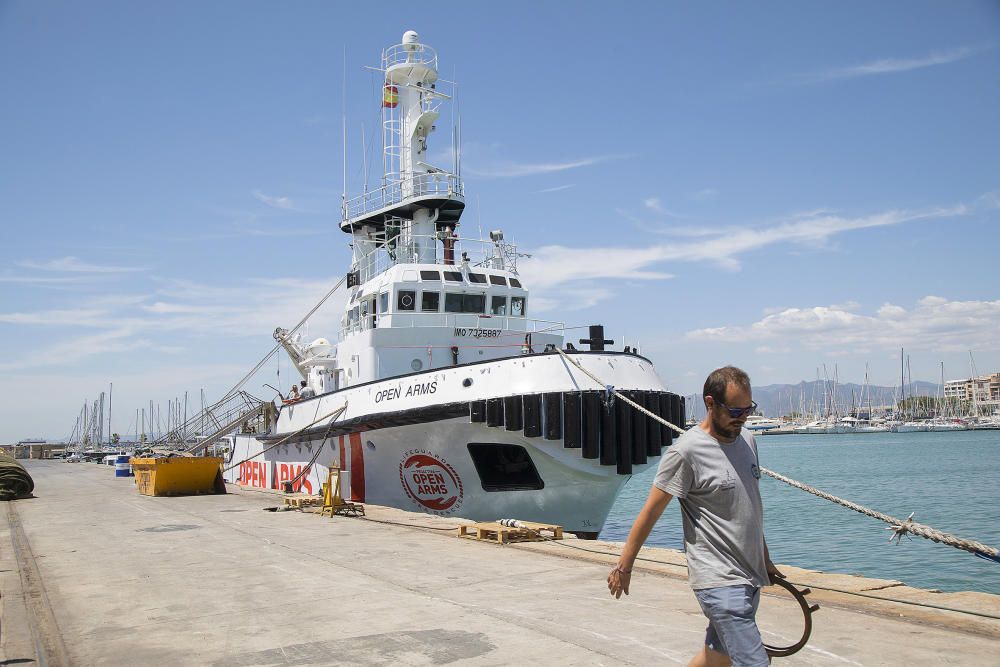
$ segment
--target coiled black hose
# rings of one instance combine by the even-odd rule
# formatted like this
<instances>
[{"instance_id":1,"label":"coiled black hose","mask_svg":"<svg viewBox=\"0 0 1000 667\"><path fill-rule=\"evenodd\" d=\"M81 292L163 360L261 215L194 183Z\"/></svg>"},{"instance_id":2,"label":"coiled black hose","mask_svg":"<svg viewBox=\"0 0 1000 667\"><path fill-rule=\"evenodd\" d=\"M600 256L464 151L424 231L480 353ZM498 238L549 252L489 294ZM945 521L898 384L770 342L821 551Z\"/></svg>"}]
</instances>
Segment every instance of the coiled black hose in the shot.
<instances>
[{"instance_id":1,"label":"coiled black hose","mask_svg":"<svg viewBox=\"0 0 1000 667\"><path fill-rule=\"evenodd\" d=\"M6 501L18 498L30 496L34 488L33 480L24 467L20 464L10 455L4 452L0 452L0 501Z\"/></svg>"}]
</instances>

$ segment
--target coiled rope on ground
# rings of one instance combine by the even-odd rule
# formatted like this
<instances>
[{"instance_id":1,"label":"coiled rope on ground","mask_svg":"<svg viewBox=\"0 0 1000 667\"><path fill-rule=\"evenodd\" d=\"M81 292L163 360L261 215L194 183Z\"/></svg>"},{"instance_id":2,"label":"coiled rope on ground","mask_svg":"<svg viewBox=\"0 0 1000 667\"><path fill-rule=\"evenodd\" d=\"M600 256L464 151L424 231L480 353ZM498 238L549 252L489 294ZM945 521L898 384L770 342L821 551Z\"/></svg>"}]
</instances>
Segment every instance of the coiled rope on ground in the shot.
<instances>
[{"instance_id":1,"label":"coiled rope on ground","mask_svg":"<svg viewBox=\"0 0 1000 667\"><path fill-rule=\"evenodd\" d=\"M33 480L24 467L15 460L13 456L4 452L0 452L0 501L7 501L28 496L32 493L34 486Z\"/></svg>"},{"instance_id":2,"label":"coiled rope on ground","mask_svg":"<svg viewBox=\"0 0 1000 667\"><path fill-rule=\"evenodd\" d=\"M889 524L893 532L892 538L899 540L906 534L911 534L967 551L983 558L1000 563L1000 550L977 541L960 538L928 526L912 521L912 513L905 521L843 499L787 477L765 468L761 467L761 472L775 479L865 515ZM655 414L615 390L613 386L606 384L563 351L556 346L555 350L565 359L619 400L623 401L642 413L679 433L685 433L683 429Z\"/></svg>"}]
</instances>

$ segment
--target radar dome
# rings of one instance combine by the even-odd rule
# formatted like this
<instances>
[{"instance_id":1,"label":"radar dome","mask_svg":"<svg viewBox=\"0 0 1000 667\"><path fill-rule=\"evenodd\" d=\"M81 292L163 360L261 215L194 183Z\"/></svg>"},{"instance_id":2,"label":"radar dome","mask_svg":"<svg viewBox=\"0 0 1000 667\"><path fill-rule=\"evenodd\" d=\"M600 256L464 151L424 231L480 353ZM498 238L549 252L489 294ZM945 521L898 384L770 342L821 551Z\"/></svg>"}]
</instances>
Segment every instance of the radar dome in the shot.
<instances>
[{"instance_id":1,"label":"radar dome","mask_svg":"<svg viewBox=\"0 0 1000 667\"><path fill-rule=\"evenodd\" d=\"M402 40L402 43L407 46L419 44L419 37L417 31L409 30L404 33Z\"/></svg>"}]
</instances>

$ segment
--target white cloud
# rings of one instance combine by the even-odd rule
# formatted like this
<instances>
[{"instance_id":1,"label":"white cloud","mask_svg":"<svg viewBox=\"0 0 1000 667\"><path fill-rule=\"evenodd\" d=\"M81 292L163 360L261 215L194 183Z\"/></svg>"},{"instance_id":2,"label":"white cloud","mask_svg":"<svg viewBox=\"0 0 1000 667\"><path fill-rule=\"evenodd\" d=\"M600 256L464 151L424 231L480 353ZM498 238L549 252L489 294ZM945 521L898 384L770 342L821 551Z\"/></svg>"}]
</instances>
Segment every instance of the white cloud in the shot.
<instances>
[{"instance_id":1,"label":"white cloud","mask_svg":"<svg viewBox=\"0 0 1000 667\"><path fill-rule=\"evenodd\" d=\"M856 304L845 306L816 306L804 308L789 308L770 314L747 326L728 325L690 331L685 336L691 340L728 342L761 341L767 347L798 344L811 349L892 348L903 346L910 349L958 352L970 349L993 350L1000 349L1000 340L995 333L1000 327L1000 301L955 301L939 296L925 296L909 309L886 303L873 314L860 313Z\"/></svg>"},{"instance_id":2,"label":"white cloud","mask_svg":"<svg viewBox=\"0 0 1000 667\"><path fill-rule=\"evenodd\" d=\"M290 327L297 323L337 280L309 280L297 278L262 279L250 280L237 286L208 285L186 280L165 281L153 296L127 295L106 295L75 308L0 313L0 322L14 326L52 327L61 331L74 326L96 329L97 333L69 338L60 335L55 343L43 346L45 350L36 354L22 355L10 351L6 357L0 357L0 369L22 369L60 364L68 366L99 354L112 353L119 354L136 350L154 350L166 353L176 352L207 338L260 339L262 353L272 345L271 334L276 326ZM347 292L341 288L311 319L309 325L316 334L335 338Z\"/></svg>"},{"instance_id":3,"label":"white cloud","mask_svg":"<svg viewBox=\"0 0 1000 667\"><path fill-rule=\"evenodd\" d=\"M569 248L562 246L545 246L532 253L531 258L521 261L518 268L528 284L534 289L543 289L574 281L596 279L625 279L658 280L671 278L671 274L655 271L647 271L642 268L661 260L660 253L657 248L643 249L602 248L589 249Z\"/></svg>"},{"instance_id":4,"label":"white cloud","mask_svg":"<svg viewBox=\"0 0 1000 667\"><path fill-rule=\"evenodd\" d=\"M105 331L65 340L46 346L41 350L19 355L11 361L0 361L0 370L6 371L55 366L65 366L81 359L104 353L113 353L118 354L135 350L157 350L162 352L177 351L175 346L162 346L146 338L136 338L137 329L131 322L115 326Z\"/></svg>"},{"instance_id":5,"label":"white cloud","mask_svg":"<svg viewBox=\"0 0 1000 667\"><path fill-rule=\"evenodd\" d=\"M651 267L664 262L710 262L732 270L740 269L740 255L769 246L785 243L821 246L833 236L855 230L896 225L919 220L951 217L966 214L966 208L960 205L949 208L938 208L919 211L894 211L855 218L847 218L827 215L805 218L798 217L764 228L703 228L691 231L701 237L696 240L634 248L571 248L563 246L545 246L534 251L531 258L521 262L521 269L534 288L552 287L577 280L598 279L623 279L662 280L673 276Z\"/></svg>"},{"instance_id":6,"label":"white cloud","mask_svg":"<svg viewBox=\"0 0 1000 667\"><path fill-rule=\"evenodd\" d=\"M803 83L812 83L861 77L905 72L935 66L949 64L965 59L974 53L974 49L964 47L946 52L933 52L925 57L906 59L890 58L882 59L858 65L804 74L792 78L796 81Z\"/></svg>"},{"instance_id":7,"label":"white cloud","mask_svg":"<svg viewBox=\"0 0 1000 667\"><path fill-rule=\"evenodd\" d=\"M980 196L976 201L977 207L988 209L996 209L1000 208L1000 191L990 191Z\"/></svg>"},{"instance_id":8,"label":"white cloud","mask_svg":"<svg viewBox=\"0 0 1000 667\"><path fill-rule=\"evenodd\" d=\"M643 200L643 205L646 209L658 214L675 217L687 217L673 211L664 207L660 197L650 197Z\"/></svg>"},{"instance_id":9,"label":"white cloud","mask_svg":"<svg viewBox=\"0 0 1000 667\"><path fill-rule=\"evenodd\" d=\"M484 178L502 178L527 176L554 173L595 165L600 163L625 157L621 155L607 155L590 157L564 162L553 162L533 163L496 160L483 160L464 167L465 173Z\"/></svg>"},{"instance_id":10,"label":"white cloud","mask_svg":"<svg viewBox=\"0 0 1000 667\"><path fill-rule=\"evenodd\" d=\"M266 195L256 190L253 194L254 198L269 207L284 210L293 211L297 210L292 201L286 196L277 197Z\"/></svg>"},{"instance_id":11,"label":"white cloud","mask_svg":"<svg viewBox=\"0 0 1000 667\"><path fill-rule=\"evenodd\" d=\"M718 197L719 191L713 188L706 188L690 194L691 198L697 201L707 201L712 200Z\"/></svg>"},{"instance_id":12,"label":"white cloud","mask_svg":"<svg viewBox=\"0 0 1000 667\"><path fill-rule=\"evenodd\" d=\"M99 265L84 262L73 256L69 256L44 262L29 260L17 262L17 266L36 270L56 272L87 273L95 273L102 274L140 271L145 269L138 267L134 267Z\"/></svg>"},{"instance_id":13,"label":"white cloud","mask_svg":"<svg viewBox=\"0 0 1000 667\"><path fill-rule=\"evenodd\" d=\"M575 184L569 184L565 185L557 186L536 191L539 193L548 193L561 191L575 187Z\"/></svg>"},{"instance_id":14,"label":"white cloud","mask_svg":"<svg viewBox=\"0 0 1000 667\"><path fill-rule=\"evenodd\" d=\"M92 326L107 327L106 319L109 314L108 310L79 308L78 309L54 310L48 310L23 313L16 312L12 313L0 313L0 322L21 325L63 326Z\"/></svg>"},{"instance_id":15,"label":"white cloud","mask_svg":"<svg viewBox=\"0 0 1000 667\"><path fill-rule=\"evenodd\" d=\"M36 285L60 285L75 284L81 281L81 277L54 277L32 276L14 276L6 275L0 277L0 283Z\"/></svg>"},{"instance_id":16,"label":"white cloud","mask_svg":"<svg viewBox=\"0 0 1000 667\"><path fill-rule=\"evenodd\" d=\"M806 214L798 214L789 220L764 228L703 228L691 231L700 238L684 242L633 248L573 248L555 245L541 247L519 263L519 270L533 290L534 310L544 312L558 305L564 309L567 304L585 303L589 306L607 297L594 292L594 299L584 298L586 281L629 280L651 281L671 279L674 275L654 267L667 262L709 262L730 270L740 270L740 255L769 246L785 243L821 247L833 236L854 230L902 224L907 222L963 215L968 210L960 205L949 208L938 208L921 211L894 211L855 218L846 218L826 214L810 217ZM831 312L849 313L858 307L857 303L831 307Z\"/></svg>"},{"instance_id":17,"label":"white cloud","mask_svg":"<svg viewBox=\"0 0 1000 667\"><path fill-rule=\"evenodd\" d=\"M554 293L552 297L542 296L532 297L533 301L531 305L532 311L537 314L555 310L566 312L586 309L613 297L614 293L611 289L594 286L580 286L582 287L564 288Z\"/></svg>"}]
</instances>

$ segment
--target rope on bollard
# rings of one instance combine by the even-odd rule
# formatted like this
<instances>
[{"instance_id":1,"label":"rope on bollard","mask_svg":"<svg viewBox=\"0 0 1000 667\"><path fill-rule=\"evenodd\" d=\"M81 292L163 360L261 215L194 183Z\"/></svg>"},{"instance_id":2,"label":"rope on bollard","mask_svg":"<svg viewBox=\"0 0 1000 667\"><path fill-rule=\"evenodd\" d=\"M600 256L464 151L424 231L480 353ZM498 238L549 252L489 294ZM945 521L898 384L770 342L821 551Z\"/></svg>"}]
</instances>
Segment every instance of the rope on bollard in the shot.
<instances>
[{"instance_id":1,"label":"rope on bollard","mask_svg":"<svg viewBox=\"0 0 1000 667\"><path fill-rule=\"evenodd\" d=\"M894 539L899 542L904 535L911 534L967 551L985 559L1000 563L1000 550L977 541L960 538L920 523L912 521L913 512L905 521L835 496L762 467L760 472L777 480L865 515L889 524L892 531L890 541ZM607 385L562 350L556 347L556 352L607 391L651 418L679 433L685 433L683 429L656 415L615 390L613 386Z\"/></svg>"}]
</instances>

